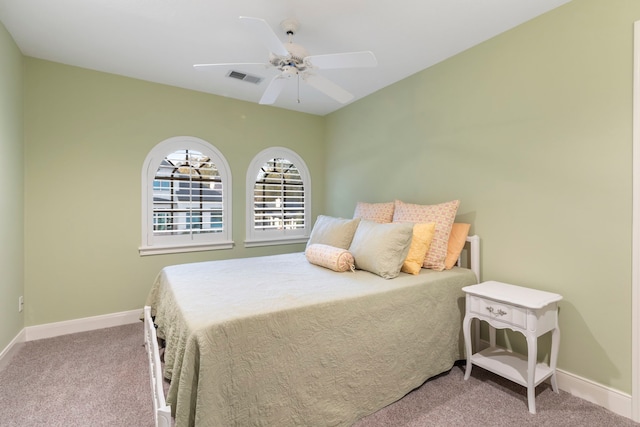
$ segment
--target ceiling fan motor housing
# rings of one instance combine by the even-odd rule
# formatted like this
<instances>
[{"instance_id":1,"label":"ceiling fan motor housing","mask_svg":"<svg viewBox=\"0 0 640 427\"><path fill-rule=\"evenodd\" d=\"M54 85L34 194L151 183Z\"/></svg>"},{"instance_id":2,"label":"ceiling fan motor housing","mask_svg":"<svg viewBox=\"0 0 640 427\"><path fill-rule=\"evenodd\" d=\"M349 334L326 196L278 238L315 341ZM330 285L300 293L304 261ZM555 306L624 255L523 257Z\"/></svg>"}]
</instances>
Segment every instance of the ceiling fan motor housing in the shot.
<instances>
[{"instance_id":1,"label":"ceiling fan motor housing","mask_svg":"<svg viewBox=\"0 0 640 427\"><path fill-rule=\"evenodd\" d=\"M287 43L283 45L291 55L287 58L285 58L272 54L271 53L269 62L274 66L284 72L284 66L295 67L299 71L304 71L307 67L304 62L305 57L309 56L305 48L300 45L293 43Z\"/></svg>"}]
</instances>

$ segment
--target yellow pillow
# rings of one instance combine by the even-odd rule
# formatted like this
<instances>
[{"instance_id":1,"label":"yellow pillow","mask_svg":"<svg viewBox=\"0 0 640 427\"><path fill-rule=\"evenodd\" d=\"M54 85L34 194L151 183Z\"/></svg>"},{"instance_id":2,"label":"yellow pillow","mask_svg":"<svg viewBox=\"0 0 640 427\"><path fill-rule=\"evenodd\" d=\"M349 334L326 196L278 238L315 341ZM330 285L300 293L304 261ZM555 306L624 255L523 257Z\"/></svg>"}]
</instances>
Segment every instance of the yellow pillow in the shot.
<instances>
[{"instance_id":1,"label":"yellow pillow","mask_svg":"<svg viewBox=\"0 0 640 427\"><path fill-rule=\"evenodd\" d=\"M426 256L434 236L436 224L434 221L430 223L422 223L414 224L413 229L413 235L408 255L403 264L401 271L411 274L416 275L420 272Z\"/></svg>"},{"instance_id":2,"label":"yellow pillow","mask_svg":"<svg viewBox=\"0 0 640 427\"><path fill-rule=\"evenodd\" d=\"M447 253L445 263L445 267L447 270L452 268L456 263L464 247L470 228L470 224L460 223L453 223L448 242Z\"/></svg>"}]
</instances>

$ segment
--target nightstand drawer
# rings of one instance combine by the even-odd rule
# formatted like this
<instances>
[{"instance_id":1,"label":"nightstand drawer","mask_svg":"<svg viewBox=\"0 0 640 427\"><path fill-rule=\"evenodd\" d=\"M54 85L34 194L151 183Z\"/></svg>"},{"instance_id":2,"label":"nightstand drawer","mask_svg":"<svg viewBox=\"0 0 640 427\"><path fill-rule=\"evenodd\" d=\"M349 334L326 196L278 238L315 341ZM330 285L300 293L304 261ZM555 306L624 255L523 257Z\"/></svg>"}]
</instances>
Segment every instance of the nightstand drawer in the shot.
<instances>
[{"instance_id":1,"label":"nightstand drawer","mask_svg":"<svg viewBox=\"0 0 640 427\"><path fill-rule=\"evenodd\" d=\"M523 308L509 305L475 296L471 296L470 301L470 311L476 313L482 317L524 329L527 327L527 310Z\"/></svg>"}]
</instances>

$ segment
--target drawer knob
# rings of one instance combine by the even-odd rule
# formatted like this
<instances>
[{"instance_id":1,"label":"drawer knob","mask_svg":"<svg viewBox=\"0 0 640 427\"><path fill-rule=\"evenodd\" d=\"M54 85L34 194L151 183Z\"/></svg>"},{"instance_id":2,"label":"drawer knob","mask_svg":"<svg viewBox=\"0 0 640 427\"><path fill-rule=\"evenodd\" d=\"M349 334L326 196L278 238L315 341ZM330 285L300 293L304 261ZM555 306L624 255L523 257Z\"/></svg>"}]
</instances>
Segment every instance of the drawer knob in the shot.
<instances>
[{"instance_id":1,"label":"drawer knob","mask_svg":"<svg viewBox=\"0 0 640 427\"><path fill-rule=\"evenodd\" d=\"M506 312L501 309L496 310L492 307L491 306L487 306L486 308L490 313L495 315L498 316L503 316L507 314L507 312Z\"/></svg>"}]
</instances>

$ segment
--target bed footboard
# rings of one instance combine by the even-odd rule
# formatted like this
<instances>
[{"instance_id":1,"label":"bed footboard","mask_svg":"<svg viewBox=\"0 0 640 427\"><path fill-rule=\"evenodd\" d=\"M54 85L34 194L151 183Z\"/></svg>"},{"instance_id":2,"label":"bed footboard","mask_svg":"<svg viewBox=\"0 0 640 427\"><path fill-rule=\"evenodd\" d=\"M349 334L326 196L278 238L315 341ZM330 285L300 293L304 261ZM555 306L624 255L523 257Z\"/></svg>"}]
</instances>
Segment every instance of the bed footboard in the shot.
<instances>
[{"instance_id":1,"label":"bed footboard","mask_svg":"<svg viewBox=\"0 0 640 427\"><path fill-rule=\"evenodd\" d=\"M150 374L150 383L152 394L155 423L156 427L171 427L171 408L166 403L163 388L163 377L159 354L159 350L155 326L151 317L151 307L145 305L144 310L144 328L145 346L147 351Z\"/></svg>"}]
</instances>

